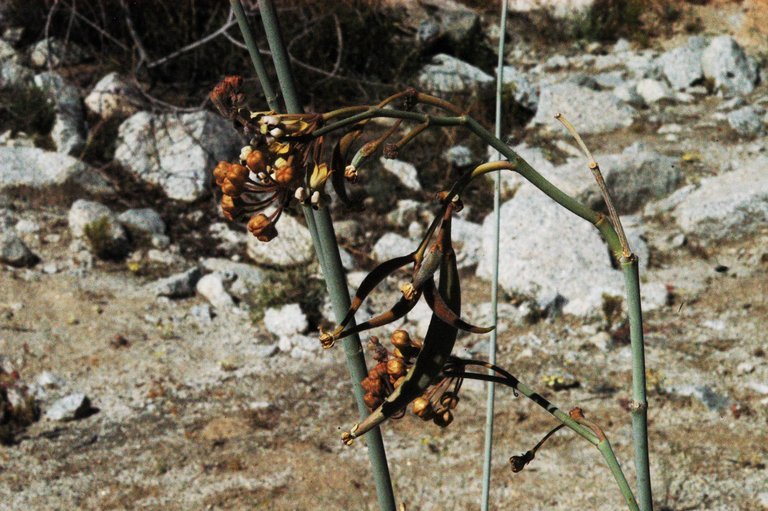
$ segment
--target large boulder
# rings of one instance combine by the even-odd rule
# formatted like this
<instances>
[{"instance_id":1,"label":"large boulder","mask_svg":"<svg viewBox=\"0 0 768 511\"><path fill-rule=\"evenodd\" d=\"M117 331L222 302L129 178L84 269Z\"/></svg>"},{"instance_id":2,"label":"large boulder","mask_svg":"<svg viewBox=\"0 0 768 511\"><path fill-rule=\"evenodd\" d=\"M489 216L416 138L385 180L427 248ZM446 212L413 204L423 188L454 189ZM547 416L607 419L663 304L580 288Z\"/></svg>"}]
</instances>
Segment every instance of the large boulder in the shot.
<instances>
[{"instance_id":1,"label":"large boulder","mask_svg":"<svg viewBox=\"0 0 768 511\"><path fill-rule=\"evenodd\" d=\"M554 118L555 114L562 113L583 134L591 134L608 132L632 125L636 111L625 104L609 91L597 91L572 83L564 82L541 87L537 113L530 122L530 126L543 125L553 128L562 129Z\"/></svg>"},{"instance_id":2,"label":"large boulder","mask_svg":"<svg viewBox=\"0 0 768 511\"><path fill-rule=\"evenodd\" d=\"M682 90L704 79L704 75L701 62L703 49L705 43L703 39L699 37L690 37L687 45L671 49L660 56L658 60L664 75L675 90Z\"/></svg>"},{"instance_id":3,"label":"large boulder","mask_svg":"<svg viewBox=\"0 0 768 511\"><path fill-rule=\"evenodd\" d=\"M673 211L678 224L687 235L698 239L705 243L713 243L755 236L755 240L764 239L768 231L768 162L768 158L763 156L743 165L741 169L703 180L699 188L687 195Z\"/></svg>"},{"instance_id":4,"label":"large boulder","mask_svg":"<svg viewBox=\"0 0 768 511\"><path fill-rule=\"evenodd\" d=\"M716 89L722 90L725 94L732 95L738 94L743 95L751 93L754 89L759 77L757 62L746 55L744 51L732 37L724 35L713 39L702 54L702 68L705 77L713 82Z\"/></svg>"},{"instance_id":5,"label":"large boulder","mask_svg":"<svg viewBox=\"0 0 768 511\"><path fill-rule=\"evenodd\" d=\"M88 165L70 156L31 147L0 147L0 195L16 196L21 192L26 192L38 199L47 195L61 197L71 194L80 195L87 194L98 195L111 193L112 189L106 180Z\"/></svg>"},{"instance_id":6,"label":"large boulder","mask_svg":"<svg viewBox=\"0 0 768 511\"><path fill-rule=\"evenodd\" d=\"M185 114L163 114L157 115L147 112L138 112L122 123L119 129L115 159L128 170L144 181L161 187L169 198L184 202L191 202L208 195L211 172L218 160L230 160L237 155L241 144L240 137L228 121L208 111Z\"/></svg>"},{"instance_id":7,"label":"large boulder","mask_svg":"<svg viewBox=\"0 0 768 511\"><path fill-rule=\"evenodd\" d=\"M441 95L455 93L461 93L466 94L478 91L485 87L493 86L495 78L478 68L447 54L438 54L433 57L430 64L425 65L419 72L418 81L419 87L425 91Z\"/></svg>"},{"instance_id":8,"label":"large boulder","mask_svg":"<svg viewBox=\"0 0 768 511\"><path fill-rule=\"evenodd\" d=\"M501 239L499 284L507 293L532 299L539 308L553 310L562 308L563 312L586 317L599 313L605 295L622 296L622 274L612 268L608 249L597 231L592 225L561 207L541 192L530 187L524 187L501 207ZM492 251L487 250L477 269L477 276L490 280L492 273ZM490 247L494 236L493 215L488 215L483 224L483 246Z\"/></svg>"}]
</instances>

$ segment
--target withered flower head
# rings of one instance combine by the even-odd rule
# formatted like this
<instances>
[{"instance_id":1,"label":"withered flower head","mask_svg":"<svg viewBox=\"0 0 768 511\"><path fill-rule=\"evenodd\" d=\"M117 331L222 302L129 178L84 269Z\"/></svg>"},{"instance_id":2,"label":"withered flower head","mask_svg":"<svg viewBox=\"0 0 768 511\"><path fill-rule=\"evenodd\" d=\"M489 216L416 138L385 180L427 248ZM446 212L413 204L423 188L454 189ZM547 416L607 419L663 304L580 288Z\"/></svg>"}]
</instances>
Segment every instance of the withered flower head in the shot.
<instances>
[{"instance_id":1,"label":"withered flower head","mask_svg":"<svg viewBox=\"0 0 768 511\"><path fill-rule=\"evenodd\" d=\"M278 234L273 222L264 213L260 213L253 216L249 221L247 226L249 231L260 241L267 242L275 238Z\"/></svg>"}]
</instances>

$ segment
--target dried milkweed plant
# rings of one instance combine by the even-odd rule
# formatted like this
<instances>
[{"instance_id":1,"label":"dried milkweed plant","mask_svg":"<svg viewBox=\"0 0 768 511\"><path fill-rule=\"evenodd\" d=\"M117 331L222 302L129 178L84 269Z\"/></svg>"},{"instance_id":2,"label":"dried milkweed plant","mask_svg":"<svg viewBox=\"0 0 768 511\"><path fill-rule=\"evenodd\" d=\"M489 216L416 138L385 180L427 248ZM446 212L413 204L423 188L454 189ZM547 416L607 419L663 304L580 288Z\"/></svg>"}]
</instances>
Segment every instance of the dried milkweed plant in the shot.
<instances>
[{"instance_id":1,"label":"dried milkweed plant","mask_svg":"<svg viewBox=\"0 0 768 511\"><path fill-rule=\"evenodd\" d=\"M279 219L287 208L296 207L304 213L338 318L335 328L320 332L318 342L328 350L341 341L350 361L361 418L342 433L343 442L350 445L358 436L367 435L381 509L395 509L394 498L377 426L388 420L403 418L409 410L426 423L448 428L458 414L462 381L472 379L500 383L529 398L553 416L557 423L534 448L509 459L513 473L533 462L536 452L554 432L567 427L599 449L614 477L629 509L652 510L648 469L647 410L637 258L630 249L602 180L600 169L574 129L563 117L559 118L581 146L610 210L610 216L597 212L560 190L466 112L463 107L415 89L403 90L375 104L343 106L330 112L308 113L300 110L271 1L258 2L288 113L282 112L238 1L232 1L271 110L251 112L241 91L242 77L227 77L210 93L213 104L242 131L248 143L231 161L221 161L212 172L221 193L221 208L226 219L247 223L249 232L266 244L280 235ZM482 176L501 171L515 171L564 208L596 226L623 269L626 281L633 356L633 431L638 501L628 483L603 430L578 407L566 414L504 368L485 361L459 358L452 353L459 330L477 334L490 332L494 327L473 325L461 317L461 285L451 227L452 217L463 208L462 196L469 185ZM434 216L416 249L379 264L364 278L350 301L329 214L330 187L343 207L356 212L362 207L348 188L366 174L366 164L380 155L391 158L406 150L427 131L446 127L461 128L497 150L503 158L476 166L434 192ZM368 371L358 335L373 328L390 325L407 314L423 298L433 314L424 339L416 339L404 330L393 330L387 346L372 336L368 344L372 367ZM367 298L385 279L394 275L402 280L389 306L358 325L354 317ZM394 119L383 135L372 128L369 121L376 118Z\"/></svg>"}]
</instances>

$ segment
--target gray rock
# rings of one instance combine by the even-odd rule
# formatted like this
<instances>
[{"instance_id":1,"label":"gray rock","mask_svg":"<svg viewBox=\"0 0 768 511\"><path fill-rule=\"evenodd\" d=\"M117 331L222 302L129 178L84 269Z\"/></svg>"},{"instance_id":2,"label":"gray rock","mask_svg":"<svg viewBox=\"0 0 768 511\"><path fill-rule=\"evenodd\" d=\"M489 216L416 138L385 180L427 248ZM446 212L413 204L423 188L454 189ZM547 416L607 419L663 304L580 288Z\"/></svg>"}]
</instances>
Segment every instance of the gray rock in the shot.
<instances>
[{"instance_id":1,"label":"gray rock","mask_svg":"<svg viewBox=\"0 0 768 511\"><path fill-rule=\"evenodd\" d=\"M460 168L466 167L472 165L473 162L477 161L471 150L467 147L462 145L458 145L450 148L443 153L443 158L450 164Z\"/></svg>"},{"instance_id":2,"label":"gray rock","mask_svg":"<svg viewBox=\"0 0 768 511\"><path fill-rule=\"evenodd\" d=\"M586 12L594 4L594 0L570 0L566 1L560 0L510 0L509 7L510 11L525 12L543 10L558 18L566 19Z\"/></svg>"},{"instance_id":3,"label":"gray rock","mask_svg":"<svg viewBox=\"0 0 768 511\"><path fill-rule=\"evenodd\" d=\"M58 152L71 155L79 152L85 143L84 130L84 117L79 90L72 85L66 83L58 73L52 72L45 72L34 76L34 84L43 91L54 108L55 115L54 122L51 132L51 137Z\"/></svg>"},{"instance_id":4,"label":"gray rock","mask_svg":"<svg viewBox=\"0 0 768 511\"><path fill-rule=\"evenodd\" d=\"M631 77L636 79L651 78L656 79L661 78L662 72L660 65L653 51L645 51L638 53L634 53L630 52L619 57L621 63L628 71Z\"/></svg>"},{"instance_id":5,"label":"gray rock","mask_svg":"<svg viewBox=\"0 0 768 511\"><path fill-rule=\"evenodd\" d=\"M381 262L408 254L418 246L418 242L404 237L395 233L386 233L377 241L373 248L373 255L377 261Z\"/></svg>"},{"instance_id":6,"label":"gray rock","mask_svg":"<svg viewBox=\"0 0 768 511\"><path fill-rule=\"evenodd\" d=\"M106 206L97 202L79 199L72 204L68 216L68 221L71 234L75 238L83 238L87 240L90 250L99 257L106 258L120 258L125 256L130 248L129 240L125 231L112 211Z\"/></svg>"},{"instance_id":7,"label":"gray rock","mask_svg":"<svg viewBox=\"0 0 768 511\"><path fill-rule=\"evenodd\" d=\"M217 309L223 310L232 309L235 305L231 295L227 292L224 286L224 280L221 274L217 273L213 273L202 276L198 281L196 285L196 291L207 300L212 305Z\"/></svg>"},{"instance_id":8,"label":"gray rock","mask_svg":"<svg viewBox=\"0 0 768 511\"><path fill-rule=\"evenodd\" d=\"M608 72L596 74L593 78L597 86L601 89L613 89L627 83L623 76L623 72L619 71L614 71L612 72Z\"/></svg>"},{"instance_id":9,"label":"gray rock","mask_svg":"<svg viewBox=\"0 0 768 511\"><path fill-rule=\"evenodd\" d=\"M694 37L689 39L689 45L678 47L670 50L661 55L658 60L664 75L674 90L682 90L703 80L704 76L701 62L702 54L701 38Z\"/></svg>"},{"instance_id":10,"label":"gray rock","mask_svg":"<svg viewBox=\"0 0 768 511\"><path fill-rule=\"evenodd\" d=\"M742 137L751 138L759 136L764 133L765 129L763 121L763 117L765 110L759 107L749 105L730 112L727 116L728 122L732 129Z\"/></svg>"},{"instance_id":11,"label":"gray rock","mask_svg":"<svg viewBox=\"0 0 768 511\"><path fill-rule=\"evenodd\" d=\"M452 223L452 241L456 252L458 268L465 268L477 265L485 252L491 250L490 246L483 247L482 225L458 218L453 218Z\"/></svg>"},{"instance_id":12,"label":"gray rock","mask_svg":"<svg viewBox=\"0 0 768 511\"><path fill-rule=\"evenodd\" d=\"M422 208L422 204L417 201L410 199L402 199L397 201L396 208L387 214L387 218L388 222L395 226L404 227L417 219Z\"/></svg>"},{"instance_id":13,"label":"gray rock","mask_svg":"<svg viewBox=\"0 0 768 511\"><path fill-rule=\"evenodd\" d=\"M15 133L9 129L0 134L0 146L17 147L35 147L35 140L24 132L19 132Z\"/></svg>"},{"instance_id":14,"label":"gray rock","mask_svg":"<svg viewBox=\"0 0 768 511\"><path fill-rule=\"evenodd\" d=\"M278 308L266 308L263 320L265 326L270 333L279 337L288 337L303 333L307 329L308 325L307 318L297 303L284 305Z\"/></svg>"},{"instance_id":15,"label":"gray rock","mask_svg":"<svg viewBox=\"0 0 768 511\"><path fill-rule=\"evenodd\" d=\"M4 231L0 230L0 262L15 267L27 267L32 266L40 260L12 230Z\"/></svg>"},{"instance_id":16,"label":"gray rock","mask_svg":"<svg viewBox=\"0 0 768 511\"><path fill-rule=\"evenodd\" d=\"M439 94L458 93L471 93L490 85L494 84L494 78L481 70L469 64L447 54L438 54L433 57L430 64L425 65L420 71L417 80L420 88L426 91Z\"/></svg>"},{"instance_id":17,"label":"gray rock","mask_svg":"<svg viewBox=\"0 0 768 511\"><path fill-rule=\"evenodd\" d=\"M612 155L597 155L596 158L615 206L620 214L636 211L649 201L663 197L673 192L681 183L683 176L676 159L650 151L644 151L637 153L626 152ZM581 171L583 178L582 183L588 187L578 193L579 198L594 207L602 203L602 196L588 171L584 171L583 160L578 170L579 163L572 163L556 170L561 175L563 171L575 176Z\"/></svg>"},{"instance_id":18,"label":"gray rock","mask_svg":"<svg viewBox=\"0 0 768 511\"><path fill-rule=\"evenodd\" d=\"M438 40L455 48L465 45L472 37L477 35L480 28L480 17L477 12L464 6L457 2L447 2L443 1L438 3L439 9L435 9L430 19L422 21L419 25L417 33L418 39L422 44L431 44Z\"/></svg>"},{"instance_id":19,"label":"gray rock","mask_svg":"<svg viewBox=\"0 0 768 511\"><path fill-rule=\"evenodd\" d=\"M564 209L540 192L527 187L522 189L510 200L503 204L501 211L500 285L507 293L531 297L541 309L558 309L562 304L564 312L581 316L599 313L604 294L622 296L622 278L620 273L612 269L606 246L593 226ZM491 250L486 250L476 272L479 277L490 279L492 272ZM493 239L493 215L488 215L483 224L483 246L490 247Z\"/></svg>"},{"instance_id":20,"label":"gray rock","mask_svg":"<svg viewBox=\"0 0 768 511\"><path fill-rule=\"evenodd\" d=\"M631 83L627 83L620 85L613 89L612 94L625 103L631 106L639 108L645 106L645 102L642 96L637 91L637 84L633 82Z\"/></svg>"},{"instance_id":21,"label":"gray rock","mask_svg":"<svg viewBox=\"0 0 768 511\"><path fill-rule=\"evenodd\" d=\"M49 66L54 67L58 67L64 65L70 65L76 63L83 58L84 53L80 48L71 43L66 44L61 40L54 38L47 38L39 41L32 46L30 50L29 57L30 63L37 68L41 68Z\"/></svg>"},{"instance_id":22,"label":"gray rock","mask_svg":"<svg viewBox=\"0 0 768 511\"><path fill-rule=\"evenodd\" d=\"M768 174L765 170L768 166L768 158L763 156L743 165L741 169L703 180L700 187L686 196L674 210L673 214L684 233L710 243L722 240L732 240L755 235L765 235L768 222Z\"/></svg>"},{"instance_id":23,"label":"gray rock","mask_svg":"<svg viewBox=\"0 0 768 511\"><path fill-rule=\"evenodd\" d=\"M202 260L200 265L204 272L210 273L215 272L236 277L233 281L229 283L227 288L228 292L239 299L243 299L263 286L268 279L267 272L250 264L236 262L221 258L207 258Z\"/></svg>"},{"instance_id":24,"label":"gray rock","mask_svg":"<svg viewBox=\"0 0 768 511\"><path fill-rule=\"evenodd\" d=\"M75 393L62 398L53 403L45 412L45 418L52 421L70 421L79 419L89 415L92 410L90 399L84 393Z\"/></svg>"},{"instance_id":25,"label":"gray rock","mask_svg":"<svg viewBox=\"0 0 768 511\"><path fill-rule=\"evenodd\" d=\"M502 80L506 90L511 92L511 96L517 104L530 111L534 111L538 108L539 94L537 89L531 82L525 74L513 66L503 66Z\"/></svg>"},{"instance_id":26,"label":"gray rock","mask_svg":"<svg viewBox=\"0 0 768 511\"><path fill-rule=\"evenodd\" d=\"M398 179L402 185L411 190L416 191L422 191L421 185L418 179L418 172L416 168L413 164L399 160L381 157L380 162L385 170Z\"/></svg>"},{"instance_id":27,"label":"gray rock","mask_svg":"<svg viewBox=\"0 0 768 511\"><path fill-rule=\"evenodd\" d=\"M732 37L724 35L713 39L702 54L702 67L704 75L707 79L712 80L716 89L721 90L726 94L731 95L739 94L744 95L752 92L758 79L758 67L756 62L748 57L744 51Z\"/></svg>"},{"instance_id":28,"label":"gray rock","mask_svg":"<svg viewBox=\"0 0 768 511\"><path fill-rule=\"evenodd\" d=\"M7 60L17 60L18 56L13 46L4 40L0 39L0 62L3 62Z\"/></svg>"},{"instance_id":29,"label":"gray rock","mask_svg":"<svg viewBox=\"0 0 768 511\"><path fill-rule=\"evenodd\" d=\"M192 202L206 195L209 190L209 176L217 161L230 159L238 153L241 142L239 136L228 121L210 112L201 112L177 115L170 114L154 115L148 112L138 112L120 124L115 159L139 178L149 183L160 186L169 198L185 202Z\"/></svg>"},{"instance_id":30,"label":"gray rock","mask_svg":"<svg viewBox=\"0 0 768 511\"><path fill-rule=\"evenodd\" d=\"M559 83L541 87L538 111L529 125L545 125L553 129L560 126L553 118L558 113L563 113L568 119L583 134L603 133L630 126L633 122L635 111L609 92L596 91L570 83ZM594 114L600 111L600 115Z\"/></svg>"},{"instance_id":31,"label":"gray rock","mask_svg":"<svg viewBox=\"0 0 768 511\"><path fill-rule=\"evenodd\" d=\"M706 406L708 410L718 412L723 410L730 404L730 400L727 396L717 393L708 386L704 385L697 385L688 384L668 388L667 391L674 395L685 397L693 397Z\"/></svg>"},{"instance_id":32,"label":"gray rock","mask_svg":"<svg viewBox=\"0 0 768 511\"><path fill-rule=\"evenodd\" d=\"M150 238L157 234L161 235L165 234L166 226L159 214L154 210L150 208L144 208L140 209L130 209L123 212L118 215L117 219L130 233L134 239Z\"/></svg>"},{"instance_id":33,"label":"gray rock","mask_svg":"<svg viewBox=\"0 0 768 511\"><path fill-rule=\"evenodd\" d=\"M288 267L310 263L315 255L310 234L307 228L292 217L283 214L277 224L278 236L269 242L261 242L252 236L248 236L247 247L247 254L256 264L281 267Z\"/></svg>"},{"instance_id":34,"label":"gray rock","mask_svg":"<svg viewBox=\"0 0 768 511\"><path fill-rule=\"evenodd\" d=\"M0 63L0 88L20 87L31 86L33 82L34 73L29 69L19 64L14 59L9 59Z\"/></svg>"},{"instance_id":35,"label":"gray rock","mask_svg":"<svg viewBox=\"0 0 768 511\"><path fill-rule=\"evenodd\" d=\"M184 272L172 275L166 278L153 282L149 286L156 296L160 296L172 298L181 298L193 296L195 293L196 285L201 276L200 268L194 267Z\"/></svg>"},{"instance_id":36,"label":"gray rock","mask_svg":"<svg viewBox=\"0 0 768 511\"><path fill-rule=\"evenodd\" d=\"M636 85L636 93L642 97L644 102L649 105L659 101L673 99L674 97L666 85L666 84L659 80L651 79L642 79Z\"/></svg>"},{"instance_id":37,"label":"gray rock","mask_svg":"<svg viewBox=\"0 0 768 511\"><path fill-rule=\"evenodd\" d=\"M104 120L115 116L129 116L135 113L143 106L144 102L137 88L116 72L108 74L96 83L91 91L84 100L85 106Z\"/></svg>"}]
</instances>

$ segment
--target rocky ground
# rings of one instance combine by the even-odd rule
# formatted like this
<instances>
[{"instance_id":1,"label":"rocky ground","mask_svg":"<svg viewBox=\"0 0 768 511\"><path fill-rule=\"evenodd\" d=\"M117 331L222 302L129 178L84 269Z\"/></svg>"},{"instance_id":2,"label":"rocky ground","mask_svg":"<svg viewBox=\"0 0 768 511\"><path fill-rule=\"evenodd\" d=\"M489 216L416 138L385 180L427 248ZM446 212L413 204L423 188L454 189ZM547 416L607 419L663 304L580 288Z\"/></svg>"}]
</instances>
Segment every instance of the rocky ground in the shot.
<instances>
[{"instance_id":1,"label":"rocky ground","mask_svg":"<svg viewBox=\"0 0 768 511\"><path fill-rule=\"evenodd\" d=\"M211 195L210 171L219 159L233 159L244 142L226 121L209 111L171 112L150 104L134 82L111 72L84 91L64 76L84 56L54 40L20 48L14 27L6 27L0 46L0 90L23 90L49 105L50 122L43 134L0 128L0 509L377 509L364 444L343 447L338 436L356 420L342 349L321 351L315 329L330 317L308 232L298 217L283 216L276 239L265 245L222 217ZM675 32L644 47L628 40L540 48L512 37L504 73L506 96L526 124L511 130L509 144L553 183L595 208L603 206L583 157L553 116L563 111L594 151L641 263L648 369L651 460L657 510L767 509L768 347L768 182L766 38L753 27L766 10L755 1L701 6L698 35ZM631 482L633 476L629 405L630 355L622 308L623 280L595 229L565 212L529 184L510 174L503 181L499 363L564 409L579 406L605 429ZM549 414L502 388L497 393L492 501L494 509L622 509L622 500L597 452L568 432L558 432L523 473L512 474L507 459L530 448L555 424ZM377 262L406 253L423 235L440 183L420 167L428 159L457 173L494 155L451 131L434 149L380 160L365 183L370 216L334 210L343 261L353 288ZM410 510L477 509L480 498L485 389L479 382L465 382L454 423L444 430L410 416L382 427L397 497ZM453 225L462 273L464 313L477 323L488 322L491 224L487 192L475 190ZM494 88L496 78L441 42L410 83L456 101L476 101ZM458 40L481 27L493 40L495 16L451 4L424 13L414 38ZM110 162L87 157L100 122L116 126ZM392 277L357 317L368 315L394 302L399 281ZM423 337L431 313L421 304L399 326ZM457 353L480 357L487 348L487 336L461 335Z\"/></svg>"}]
</instances>

